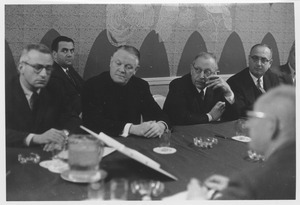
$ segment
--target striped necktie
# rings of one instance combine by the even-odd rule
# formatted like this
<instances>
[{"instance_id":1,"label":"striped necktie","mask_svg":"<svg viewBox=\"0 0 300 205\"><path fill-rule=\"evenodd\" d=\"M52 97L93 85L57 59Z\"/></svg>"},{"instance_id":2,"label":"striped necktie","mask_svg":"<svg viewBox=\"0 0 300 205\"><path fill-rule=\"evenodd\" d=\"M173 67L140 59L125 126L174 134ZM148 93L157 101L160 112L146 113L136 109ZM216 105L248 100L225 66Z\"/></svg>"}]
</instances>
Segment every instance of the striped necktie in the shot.
<instances>
[{"instance_id":1,"label":"striped necktie","mask_svg":"<svg viewBox=\"0 0 300 205\"><path fill-rule=\"evenodd\" d=\"M259 77L257 80L257 85L256 83L257 88L262 92L263 95L266 91L262 88L261 84L261 81Z\"/></svg>"}]
</instances>

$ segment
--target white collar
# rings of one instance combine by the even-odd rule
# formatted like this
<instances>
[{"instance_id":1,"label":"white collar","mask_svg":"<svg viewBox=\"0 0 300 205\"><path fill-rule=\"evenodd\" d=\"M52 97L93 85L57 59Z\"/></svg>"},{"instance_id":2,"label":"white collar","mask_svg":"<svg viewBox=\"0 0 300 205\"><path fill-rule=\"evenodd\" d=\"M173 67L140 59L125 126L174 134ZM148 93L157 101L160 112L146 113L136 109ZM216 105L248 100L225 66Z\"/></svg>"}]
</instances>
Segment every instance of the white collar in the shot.
<instances>
[{"instance_id":1,"label":"white collar","mask_svg":"<svg viewBox=\"0 0 300 205\"><path fill-rule=\"evenodd\" d=\"M253 75L250 71L249 69L249 71L250 75L255 85L257 84L257 82L258 78ZM263 77L264 76L260 77L260 82L262 89L263 87Z\"/></svg>"}]
</instances>

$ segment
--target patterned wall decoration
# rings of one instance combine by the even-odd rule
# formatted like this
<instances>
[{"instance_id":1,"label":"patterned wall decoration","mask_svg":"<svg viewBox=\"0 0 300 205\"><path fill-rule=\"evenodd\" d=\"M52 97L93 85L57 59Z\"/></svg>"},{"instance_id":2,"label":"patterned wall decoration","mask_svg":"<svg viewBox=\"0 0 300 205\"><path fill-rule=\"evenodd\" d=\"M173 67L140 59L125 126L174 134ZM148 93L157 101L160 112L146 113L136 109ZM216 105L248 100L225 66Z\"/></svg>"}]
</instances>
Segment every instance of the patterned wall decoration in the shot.
<instances>
[{"instance_id":1,"label":"patterned wall decoration","mask_svg":"<svg viewBox=\"0 0 300 205\"><path fill-rule=\"evenodd\" d=\"M283 3L241 4L236 3L232 4L143 4L136 5L132 4L77 4L5 5L5 24L6 58L11 59L10 63L6 63L6 71L15 69L22 48L29 43L43 42L48 45L58 35L65 35L74 39L75 43L75 69L86 79L109 69L110 57L118 45L128 44L137 47L141 52L141 68L136 74L141 77L162 77L183 75L188 72L191 61L198 52L203 50L215 53L219 60L220 73L227 74L235 73L247 66L247 60L250 48L257 43L264 42L270 44L274 52L274 64L282 64L286 62L290 47L295 39L294 3Z\"/></svg>"}]
</instances>

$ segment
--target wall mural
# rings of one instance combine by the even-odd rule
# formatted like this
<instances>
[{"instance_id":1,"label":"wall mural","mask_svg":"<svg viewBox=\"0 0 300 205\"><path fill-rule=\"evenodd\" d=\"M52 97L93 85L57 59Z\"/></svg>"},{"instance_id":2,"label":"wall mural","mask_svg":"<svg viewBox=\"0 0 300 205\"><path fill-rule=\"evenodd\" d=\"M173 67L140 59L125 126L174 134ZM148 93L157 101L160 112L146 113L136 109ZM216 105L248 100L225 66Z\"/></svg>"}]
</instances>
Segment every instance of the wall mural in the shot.
<instances>
[{"instance_id":1,"label":"wall mural","mask_svg":"<svg viewBox=\"0 0 300 205\"><path fill-rule=\"evenodd\" d=\"M145 78L176 76L180 76L189 72L191 62L196 54L203 50L215 53L219 60L220 74L234 74L247 66L247 57L250 49L254 44L262 42L270 45L273 50L273 64L279 65L286 62L290 46L295 41L294 20L294 3L277 3L269 4L160 4L134 5L128 4L124 5L120 4L70 5L5 5L5 29L6 51L6 57L12 55L10 63L6 63L6 72L10 72L8 68L15 69L21 50L26 44L33 42L41 42L50 46L53 39L59 35L65 35L74 39L76 52L75 68L85 79L89 78L109 69L110 58L117 46L129 44L138 48L141 53L140 69L136 72L137 76Z\"/></svg>"}]
</instances>

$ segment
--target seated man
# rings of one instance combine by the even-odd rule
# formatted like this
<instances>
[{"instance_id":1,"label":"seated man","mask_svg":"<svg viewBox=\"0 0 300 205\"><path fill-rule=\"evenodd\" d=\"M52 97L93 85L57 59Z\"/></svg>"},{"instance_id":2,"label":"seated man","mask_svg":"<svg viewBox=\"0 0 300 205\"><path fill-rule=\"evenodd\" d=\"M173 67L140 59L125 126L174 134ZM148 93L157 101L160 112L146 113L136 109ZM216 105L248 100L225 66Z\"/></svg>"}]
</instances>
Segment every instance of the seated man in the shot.
<instances>
[{"instance_id":1,"label":"seated man","mask_svg":"<svg viewBox=\"0 0 300 205\"><path fill-rule=\"evenodd\" d=\"M254 111L248 111L249 120L247 124L249 129L249 133L252 140L249 144L250 149L255 151L259 154L264 155L265 159L263 166L247 169L235 175L229 179L226 177L218 175L210 176L201 187L197 179L192 179L188 187L188 199L207 199L207 198L222 199L295 199L296 181L296 115L295 88L287 85L283 85L269 91L258 99L254 106Z\"/></svg>"},{"instance_id":2,"label":"seated man","mask_svg":"<svg viewBox=\"0 0 300 205\"><path fill-rule=\"evenodd\" d=\"M266 92L271 88L279 85L279 80L277 76L269 70L272 62L272 50L265 44L256 44L251 48L249 58L249 66L238 73L229 78L227 81L235 95L236 106L238 118L242 117L246 117L246 111L251 110L255 101L261 94Z\"/></svg>"},{"instance_id":3,"label":"seated man","mask_svg":"<svg viewBox=\"0 0 300 205\"><path fill-rule=\"evenodd\" d=\"M78 116L66 109L62 100L63 96L60 88L47 85L53 68L53 61L50 50L45 46L41 44L29 44L23 51L21 55L18 67L18 71L19 75L14 78L9 82L9 89L6 93L6 146L30 146L36 144L46 144L45 148L46 150L51 148L50 144L57 143L62 143L66 135L63 129L66 129L72 131L76 130L80 124L80 120Z\"/></svg>"},{"instance_id":4,"label":"seated man","mask_svg":"<svg viewBox=\"0 0 300 205\"><path fill-rule=\"evenodd\" d=\"M148 83L133 75L137 72L140 56L139 52L135 47L125 45L118 48L111 58L110 65L110 70L88 80L84 86L82 96L82 114L83 124L88 128L97 133L102 132L110 135L127 137L130 134L147 137L156 137L161 135L168 126L168 119L159 106L153 99ZM140 121L142 116L143 122Z\"/></svg>"},{"instance_id":5,"label":"seated man","mask_svg":"<svg viewBox=\"0 0 300 205\"><path fill-rule=\"evenodd\" d=\"M295 42L294 42L290 50L287 63L283 65L279 66L273 67L271 69L274 73L278 75L280 82L280 83L285 84L295 85L295 70L296 66L295 57Z\"/></svg>"},{"instance_id":6,"label":"seated man","mask_svg":"<svg viewBox=\"0 0 300 205\"><path fill-rule=\"evenodd\" d=\"M58 36L52 43L52 53L54 61L53 70L50 80L49 84L56 84L65 92L66 101L72 109L78 113L78 116L81 112L81 95L80 97L82 87L84 82L81 76L77 73L73 67L74 55L74 42L72 39L65 36Z\"/></svg>"},{"instance_id":7,"label":"seated man","mask_svg":"<svg viewBox=\"0 0 300 205\"><path fill-rule=\"evenodd\" d=\"M193 124L206 123L219 120L220 118L226 120L233 118L235 114L233 105L234 103L234 95L229 85L220 77L216 75L218 68L217 62L215 57L212 53L202 52L196 56L191 66L191 72L178 79L172 81L169 86L169 91L164 106L164 111L168 114L172 124L177 125L188 125Z\"/></svg>"}]
</instances>

